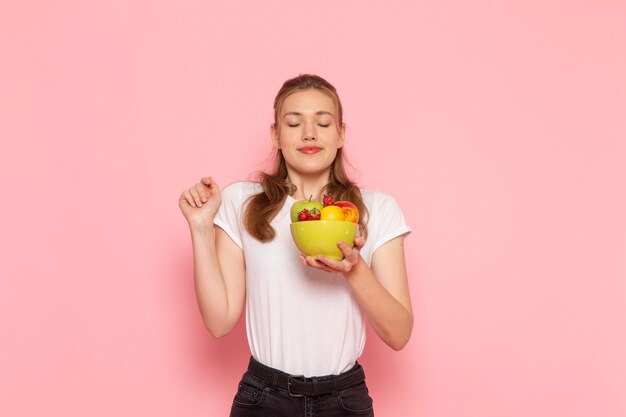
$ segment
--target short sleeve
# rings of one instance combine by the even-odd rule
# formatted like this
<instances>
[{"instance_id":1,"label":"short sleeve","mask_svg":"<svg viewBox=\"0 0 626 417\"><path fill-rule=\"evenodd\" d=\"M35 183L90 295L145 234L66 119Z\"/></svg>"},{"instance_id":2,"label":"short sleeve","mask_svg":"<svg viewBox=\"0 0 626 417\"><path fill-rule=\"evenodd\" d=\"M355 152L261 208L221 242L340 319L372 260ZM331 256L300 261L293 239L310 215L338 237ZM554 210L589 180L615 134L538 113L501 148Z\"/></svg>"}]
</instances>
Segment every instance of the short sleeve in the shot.
<instances>
[{"instance_id":1,"label":"short sleeve","mask_svg":"<svg viewBox=\"0 0 626 417\"><path fill-rule=\"evenodd\" d=\"M407 234L411 232L411 230L407 223L398 203L394 198L384 193L376 192L375 202L372 205L372 209L370 215L370 221L368 224L368 232L372 239L372 254L380 247L387 242L399 236Z\"/></svg>"},{"instance_id":2,"label":"short sleeve","mask_svg":"<svg viewBox=\"0 0 626 417\"><path fill-rule=\"evenodd\" d=\"M214 219L214 224L224 230L235 243L238 246L243 249L242 240L242 214L244 202L243 183L233 183L221 190L222 203L219 208Z\"/></svg>"}]
</instances>

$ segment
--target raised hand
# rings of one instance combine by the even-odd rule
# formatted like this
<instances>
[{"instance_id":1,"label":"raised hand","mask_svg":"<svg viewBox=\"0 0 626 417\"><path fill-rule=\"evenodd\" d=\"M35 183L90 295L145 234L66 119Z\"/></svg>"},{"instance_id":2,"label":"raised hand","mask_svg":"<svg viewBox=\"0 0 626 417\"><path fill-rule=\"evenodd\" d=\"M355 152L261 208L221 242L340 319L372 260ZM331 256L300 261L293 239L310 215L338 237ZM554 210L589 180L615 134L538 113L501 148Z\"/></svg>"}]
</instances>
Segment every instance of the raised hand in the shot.
<instances>
[{"instance_id":1,"label":"raised hand","mask_svg":"<svg viewBox=\"0 0 626 417\"><path fill-rule=\"evenodd\" d=\"M212 226L214 217L221 203L221 196L219 186L215 183L211 177L203 177L200 181L188 189L183 191L179 199L179 206L190 227L201 228L207 228Z\"/></svg>"}]
</instances>

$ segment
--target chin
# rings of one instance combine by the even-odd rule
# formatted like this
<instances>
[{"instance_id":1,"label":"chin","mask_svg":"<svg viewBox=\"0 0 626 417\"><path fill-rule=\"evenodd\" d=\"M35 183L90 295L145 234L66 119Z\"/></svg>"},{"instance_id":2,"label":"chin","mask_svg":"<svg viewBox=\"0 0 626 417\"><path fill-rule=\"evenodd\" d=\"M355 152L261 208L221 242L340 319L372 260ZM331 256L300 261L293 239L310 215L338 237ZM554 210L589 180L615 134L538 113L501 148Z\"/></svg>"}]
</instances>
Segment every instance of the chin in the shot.
<instances>
[{"instance_id":1,"label":"chin","mask_svg":"<svg viewBox=\"0 0 626 417\"><path fill-rule=\"evenodd\" d=\"M309 175L320 174L325 173L323 172L331 168L332 162L328 163L324 163L321 161L311 161L308 163L288 164L292 170L298 173Z\"/></svg>"},{"instance_id":2,"label":"chin","mask_svg":"<svg viewBox=\"0 0 626 417\"><path fill-rule=\"evenodd\" d=\"M312 165L306 165L302 167L301 167L300 171L307 174L321 174L330 169L331 168L331 164L314 164L316 165L310 164Z\"/></svg>"}]
</instances>

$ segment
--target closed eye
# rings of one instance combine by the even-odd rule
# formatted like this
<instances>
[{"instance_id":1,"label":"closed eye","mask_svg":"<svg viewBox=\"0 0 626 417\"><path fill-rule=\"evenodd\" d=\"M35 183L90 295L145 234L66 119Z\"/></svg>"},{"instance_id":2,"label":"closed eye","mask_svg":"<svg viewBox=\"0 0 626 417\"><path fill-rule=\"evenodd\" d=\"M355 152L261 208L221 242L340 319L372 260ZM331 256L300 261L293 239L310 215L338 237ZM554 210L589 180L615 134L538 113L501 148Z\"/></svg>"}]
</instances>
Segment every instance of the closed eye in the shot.
<instances>
[{"instance_id":1,"label":"closed eye","mask_svg":"<svg viewBox=\"0 0 626 417\"><path fill-rule=\"evenodd\" d=\"M330 126L330 124L317 124L321 127L326 128Z\"/></svg>"},{"instance_id":2,"label":"closed eye","mask_svg":"<svg viewBox=\"0 0 626 417\"><path fill-rule=\"evenodd\" d=\"M299 124L286 124L290 127L297 127L301 124L297 123Z\"/></svg>"}]
</instances>

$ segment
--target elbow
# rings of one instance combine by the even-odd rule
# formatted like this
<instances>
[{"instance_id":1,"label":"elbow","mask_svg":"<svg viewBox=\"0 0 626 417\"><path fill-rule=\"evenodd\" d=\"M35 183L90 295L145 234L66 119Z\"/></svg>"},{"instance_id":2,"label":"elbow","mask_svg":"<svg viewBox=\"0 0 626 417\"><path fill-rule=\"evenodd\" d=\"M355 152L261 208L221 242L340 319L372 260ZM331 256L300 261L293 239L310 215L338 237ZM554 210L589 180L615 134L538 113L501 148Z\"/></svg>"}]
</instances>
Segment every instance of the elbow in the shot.
<instances>
[{"instance_id":1,"label":"elbow","mask_svg":"<svg viewBox=\"0 0 626 417\"><path fill-rule=\"evenodd\" d=\"M399 351L403 349L408 343L410 339L412 331L413 325L413 318L411 317L405 328L401 331L398 329L386 340L386 344L395 351Z\"/></svg>"},{"instance_id":2,"label":"elbow","mask_svg":"<svg viewBox=\"0 0 626 417\"><path fill-rule=\"evenodd\" d=\"M388 333L384 335L383 334L379 334L380 337L385 344L395 351L399 351L403 349L407 344L410 338L411 334L411 330L409 328L406 332L398 333Z\"/></svg>"},{"instance_id":3,"label":"elbow","mask_svg":"<svg viewBox=\"0 0 626 417\"><path fill-rule=\"evenodd\" d=\"M407 345L410 338L410 334L408 336L403 338L399 338L396 340L390 341L386 344L390 347L395 351L400 351Z\"/></svg>"},{"instance_id":4,"label":"elbow","mask_svg":"<svg viewBox=\"0 0 626 417\"><path fill-rule=\"evenodd\" d=\"M230 333L230 331L226 331L219 329L214 329L208 328L209 332L213 338L217 339L221 339L222 338Z\"/></svg>"},{"instance_id":5,"label":"elbow","mask_svg":"<svg viewBox=\"0 0 626 417\"><path fill-rule=\"evenodd\" d=\"M204 322L205 326L213 338L220 339L232 332L234 326L227 325L221 324L211 323L206 320Z\"/></svg>"}]
</instances>

